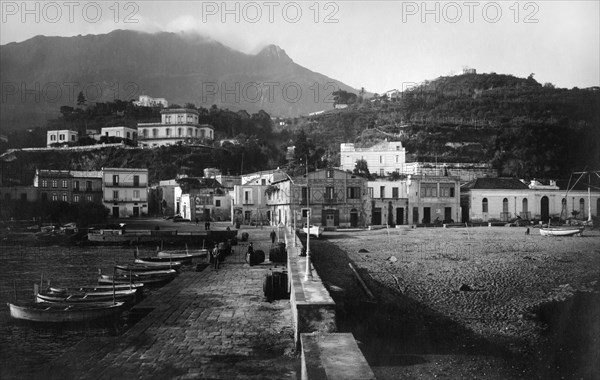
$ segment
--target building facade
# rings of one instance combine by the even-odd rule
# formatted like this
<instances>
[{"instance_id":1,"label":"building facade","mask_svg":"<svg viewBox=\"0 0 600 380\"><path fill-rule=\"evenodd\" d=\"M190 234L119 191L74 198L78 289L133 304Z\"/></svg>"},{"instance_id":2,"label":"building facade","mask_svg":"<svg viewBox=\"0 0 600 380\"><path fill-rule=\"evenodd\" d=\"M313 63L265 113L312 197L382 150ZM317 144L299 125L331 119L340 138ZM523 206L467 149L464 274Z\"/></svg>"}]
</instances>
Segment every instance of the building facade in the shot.
<instances>
[{"instance_id":1,"label":"building facade","mask_svg":"<svg viewBox=\"0 0 600 380\"><path fill-rule=\"evenodd\" d=\"M389 142L387 140L368 148L357 148L351 143L342 143L340 149L340 169L353 171L357 161L362 159L366 161L370 172L382 177L393 172L400 172L406 161L406 152L400 141Z\"/></svg>"},{"instance_id":2,"label":"building facade","mask_svg":"<svg viewBox=\"0 0 600 380\"><path fill-rule=\"evenodd\" d=\"M168 101L164 98L153 98L147 95L140 95L138 101L132 102L137 106L150 107L154 107L161 106L165 108L169 107L168 106Z\"/></svg>"},{"instance_id":3,"label":"building facade","mask_svg":"<svg viewBox=\"0 0 600 380\"><path fill-rule=\"evenodd\" d=\"M101 130L101 137L112 137L125 138L134 141L137 139L137 129L132 128L123 126L118 126L114 127L103 127Z\"/></svg>"},{"instance_id":4,"label":"building facade","mask_svg":"<svg viewBox=\"0 0 600 380\"><path fill-rule=\"evenodd\" d=\"M244 185L235 185L232 192L231 219L233 223L246 224L270 224L272 217L272 211L270 207L267 203L267 196L266 192L270 185L249 184Z\"/></svg>"},{"instance_id":5,"label":"building facade","mask_svg":"<svg viewBox=\"0 0 600 380\"><path fill-rule=\"evenodd\" d=\"M64 129L66 130L51 130L47 131L47 148L54 144L60 144L73 143L78 141L78 132L70 130Z\"/></svg>"},{"instance_id":6,"label":"building facade","mask_svg":"<svg viewBox=\"0 0 600 380\"><path fill-rule=\"evenodd\" d=\"M555 183L548 185L541 185L535 181L526 184L516 178L480 178L463 186L461 190L461 204L463 211L462 222L507 222L517 219L546 222L550 219L560 219L574 218L582 220L587 220L590 214L594 219L598 217L600 206L600 192L594 191L560 189Z\"/></svg>"},{"instance_id":7,"label":"building facade","mask_svg":"<svg viewBox=\"0 0 600 380\"><path fill-rule=\"evenodd\" d=\"M103 178L102 182L103 186L103 203L110 211L109 215L115 218L134 217L145 215L148 213L148 170L135 168L103 168L102 171Z\"/></svg>"},{"instance_id":8,"label":"building facade","mask_svg":"<svg viewBox=\"0 0 600 380\"><path fill-rule=\"evenodd\" d=\"M367 180L363 178L339 169L321 169L305 175L273 182L267 192L267 204L272 208L271 216L274 224L292 225L293 221L301 224L306 223L306 210L310 210L310 224L331 228L340 227L357 227L367 225L367 217L370 213L370 203L367 198Z\"/></svg>"},{"instance_id":9,"label":"building facade","mask_svg":"<svg viewBox=\"0 0 600 380\"><path fill-rule=\"evenodd\" d=\"M165 109L161 111L161 123L139 123L137 127L138 141L138 145L145 147L155 147L190 142L197 139L214 139L214 131L213 127L207 124L199 124L199 114L197 110L191 109Z\"/></svg>"}]
</instances>

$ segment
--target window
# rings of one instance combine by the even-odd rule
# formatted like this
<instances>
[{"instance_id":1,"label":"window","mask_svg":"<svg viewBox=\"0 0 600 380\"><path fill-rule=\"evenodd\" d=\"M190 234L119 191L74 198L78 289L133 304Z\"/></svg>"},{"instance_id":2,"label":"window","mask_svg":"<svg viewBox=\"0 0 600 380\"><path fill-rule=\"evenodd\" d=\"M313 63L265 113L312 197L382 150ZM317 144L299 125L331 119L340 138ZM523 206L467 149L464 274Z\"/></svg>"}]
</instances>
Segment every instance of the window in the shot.
<instances>
[{"instance_id":1,"label":"window","mask_svg":"<svg viewBox=\"0 0 600 380\"><path fill-rule=\"evenodd\" d=\"M301 194L302 200L305 201L310 197L310 189L307 187L302 187Z\"/></svg>"},{"instance_id":2,"label":"window","mask_svg":"<svg viewBox=\"0 0 600 380\"><path fill-rule=\"evenodd\" d=\"M169 137L171 136L171 130L172 129L168 128L166 130L166 136Z\"/></svg>"},{"instance_id":3,"label":"window","mask_svg":"<svg viewBox=\"0 0 600 380\"><path fill-rule=\"evenodd\" d=\"M156 138L157 136L158 138L158 130L157 128L153 128L152 131L152 137Z\"/></svg>"},{"instance_id":4,"label":"window","mask_svg":"<svg viewBox=\"0 0 600 380\"><path fill-rule=\"evenodd\" d=\"M53 188L57 188L58 186L58 181L56 180L52 180L52 186Z\"/></svg>"},{"instance_id":5,"label":"window","mask_svg":"<svg viewBox=\"0 0 600 380\"><path fill-rule=\"evenodd\" d=\"M119 192L118 190L114 190L113 193L113 198L114 200L118 200L119 198Z\"/></svg>"},{"instance_id":6,"label":"window","mask_svg":"<svg viewBox=\"0 0 600 380\"><path fill-rule=\"evenodd\" d=\"M368 196L371 198L373 198L373 189L372 187L368 187Z\"/></svg>"},{"instance_id":7,"label":"window","mask_svg":"<svg viewBox=\"0 0 600 380\"><path fill-rule=\"evenodd\" d=\"M399 188L397 187L393 187L392 190L392 198L399 198Z\"/></svg>"},{"instance_id":8,"label":"window","mask_svg":"<svg viewBox=\"0 0 600 380\"><path fill-rule=\"evenodd\" d=\"M359 199L361 196L361 188L359 187L348 187L347 190L347 198L350 199Z\"/></svg>"},{"instance_id":9,"label":"window","mask_svg":"<svg viewBox=\"0 0 600 380\"><path fill-rule=\"evenodd\" d=\"M452 184L440 184L440 197L454 197L454 185Z\"/></svg>"},{"instance_id":10,"label":"window","mask_svg":"<svg viewBox=\"0 0 600 380\"><path fill-rule=\"evenodd\" d=\"M73 196L73 202L77 203L78 202L80 201L80 196L76 194L76 195Z\"/></svg>"},{"instance_id":11,"label":"window","mask_svg":"<svg viewBox=\"0 0 600 380\"><path fill-rule=\"evenodd\" d=\"M56 193L52 193L52 201L57 201L58 199L58 197Z\"/></svg>"},{"instance_id":12,"label":"window","mask_svg":"<svg viewBox=\"0 0 600 380\"><path fill-rule=\"evenodd\" d=\"M482 203L482 211L483 213L487 213L488 211L488 202L487 198L483 198Z\"/></svg>"},{"instance_id":13,"label":"window","mask_svg":"<svg viewBox=\"0 0 600 380\"><path fill-rule=\"evenodd\" d=\"M90 195L86 195L86 200L89 202L93 201L92 200L92 196Z\"/></svg>"},{"instance_id":14,"label":"window","mask_svg":"<svg viewBox=\"0 0 600 380\"><path fill-rule=\"evenodd\" d=\"M80 185L78 180L74 180L73 183L73 187L74 191L79 191L80 186L78 185Z\"/></svg>"},{"instance_id":15,"label":"window","mask_svg":"<svg viewBox=\"0 0 600 380\"><path fill-rule=\"evenodd\" d=\"M244 192L244 204L252 204L252 190L250 189L245 189Z\"/></svg>"},{"instance_id":16,"label":"window","mask_svg":"<svg viewBox=\"0 0 600 380\"><path fill-rule=\"evenodd\" d=\"M116 131L116 137L120 137L120 131Z\"/></svg>"},{"instance_id":17,"label":"window","mask_svg":"<svg viewBox=\"0 0 600 380\"><path fill-rule=\"evenodd\" d=\"M165 122L166 124L170 124L171 122L171 115L167 115L165 118Z\"/></svg>"},{"instance_id":18,"label":"window","mask_svg":"<svg viewBox=\"0 0 600 380\"><path fill-rule=\"evenodd\" d=\"M118 186L119 184L119 175L113 175L113 181L112 181L114 186Z\"/></svg>"},{"instance_id":19,"label":"window","mask_svg":"<svg viewBox=\"0 0 600 380\"><path fill-rule=\"evenodd\" d=\"M379 158L380 163L383 163L383 158L381 155Z\"/></svg>"},{"instance_id":20,"label":"window","mask_svg":"<svg viewBox=\"0 0 600 380\"><path fill-rule=\"evenodd\" d=\"M184 136L183 135L183 130L182 128L178 128L177 130L179 138L180 137Z\"/></svg>"},{"instance_id":21,"label":"window","mask_svg":"<svg viewBox=\"0 0 600 380\"><path fill-rule=\"evenodd\" d=\"M64 134L60 134L59 137L59 141L63 141L65 140L65 136Z\"/></svg>"},{"instance_id":22,"label":"window","mask_svg":"<svg viewBox=\"0 0 600 380\"><path fill-rule=\"evenodd\" d=\"M205 138L205 131L206 130L202 129L200 131L200 136L201 138Z\"/></svg>"},{"instance_id":23,"label":"window","mask_svg":"<svg viewBox=\"0 0 600 380\"><path fill-rule=\"evenodd\" d=\"M131 134L132 133L128 132L127 131L126 136L129 140L131 138Z\"/></svg>"},{"instance_id":24,"label":"window","mask_svg":"<svg viewBox=\"0 0 600 380\"><path fill-rule=\"evenodd\" d=\"M62 201L64 202L68 202L68 198L67 193L63 193L62 196Z\"/></svg>"},{"instance_id":25,"label":"window","mask_svg":"<svg viewBox=\"0 0 600 380\"><path fill-rule=\"evenodd\" d=\"M75 141L75 135L72 135L71 137L71 141Z\"/></svg>"},{"instance_id":26,"label":"window","mask_svg":"<svg viewBox=\"0 0 600 380\"><path fill-rule=\"evenodd\" d=\"M134 175L133 178L133 185L137 187L138 186L140 185L139 179L139 175Z\"/></svg>"},{"instance_id":27,"label":"window","mask_svg":"<svg viewBox=\"0 0 600 380\"><path fill-rule=\"evenodd\" d=\"M506 213L508 212L508 200L509 199L505 198L503 200L503 212Z\"/></svg>"},{"instance_id":28,"label":"window","mask_svg":"<svg viewBox=\"0 0 600 380\"><path fill-rule=\"evenodd\" d=\"M584 198L581 198L579 202L579 213L582 215L579 215L583 217L585 212L585 202Z\"/></svg>"},{"instance_id":29,"label":"window","mask_svg":"<svg viewBox=\"0 0 600 380\"><path fill-rule=\"evenodd\" d=\"M528 212L528 202L527 198L524 198L522 201L522 210L524 213Z\"/></svg>"},{"instance_id":30,"label":"window","mask_svg":"<svg viewBox=\"0 0 600 380\"><path fill-rule=\"evenodd\" d=\"M139 199L140 197L140 191L138 190L134 190L133 193L133 198L135 199Z\"/></svg>"},{"instance_id":31,"label":"window","mask_svg":"<svg viewBox=\"0 0 600 380\"><path fill-rule=\"evenodd\" d=\"M48 187L48 183L46 179L43 179L42 182L42 187L44 188Z\"/></svg>"},{"instance_id":32,"label":"window","mask_svg":"<svg viewBox=\"0 0 600 380\"><path fill-rule=\"evenodd\" d=\"M334 173L333 170L327 170L326 175L327 178L332 178L334 177Z\"/></svg>"},{"instance_id":33,"label":"window","mask_svg":"<svg viewBox=\"0 0 600 380\"><path fill-rule=\"evenodd\" d=\"M215 206L217 207L221 207L221 200L215 200Z\"/></svg>"},{"instance_id":34,"label":"window","mask_svg":"<svg viewBox=\"0 0 600 380\"><path fill-rule=\"evenodd\" d=\"M62 180L62 186L63 188L67 188L68 186L68 181L66 180Z\"/></svg>"},{"instance_id":35,"label":"window","mask_svg":"<svg viewBox=\"0 0 600 380\"><path fill-rule=\"evenodd\" d=\"M51 135L50 138L51 141L56 141L56 135Z\"/></svg>"},{"instance_id":36,"label":"window","mask_svg":"<svg viewBox=\"0 0 600 380\"><path fill-rule=\"evenodd\" d=\"M380 186L380 198L385 198L385 186Z\"/></svg>"},{"instance_id":37,"label":"window","mask_svg":"<svg viewBox=\"0 0 600 380\"><path fill-rule=\"evenodd\" d=\"M329 200L333 200L334 198L334 187L326 187L325 195L325 199Z\"/></svg>"},{"instance_id":38,"label":"window","mask_svg":"<svg viewBox=\"0 0 600 380\"><path fill-rule=\"evenodd\" d=\"M384 177L385 175L383 167L381 170L380 168L379 175L380 177Z\"/></svg>"},{"instance_id":39,"label":"window","mask_svg":"<svg viewBox=\"0 0 600 380\"><path fill-rule=\"evenodd\" d=\"M397 164L399 161L399 156L397 155L395 156L396 162Z\"/></svg>"},{"instance_id":40,"label":"window","mask_svg":"<svg viewBox=\"0 0 600 380\"><path fill-rule=\"evenodd\" d=\"M92 181L88 181L90 180L86 181L86 189L87 191L91 191L92 189Z\"/></svg>"},{"instance_id":41,"label":"window","mask_svg":"<svg viewBox=\"0 0 600 380\"><path fill-rule=\"evenodd\" d=\"M178 124L182 124L183 122L183 116L181 115L177 115L177 122Z\"/></svg>"},{"instance_id":42,"label":"window","mask_svg":"<svg viewBox=\"0 0 600 380\"><path fill-rule=\"evenodd\" d=\"M262 178L261 181L261 185L264 185L262 186L266 185L266 179Z\"/></svg>"},{"instance_id":43,"label":"window","mask_svg":"<svg viewBox=\"0 0 600 380\"><path fill-rule=\"evenodd\" d=\"M422 183L421 186L421 193L423 197L437 197L437 184L433 183Z\"/></svg>"}]
</instances>

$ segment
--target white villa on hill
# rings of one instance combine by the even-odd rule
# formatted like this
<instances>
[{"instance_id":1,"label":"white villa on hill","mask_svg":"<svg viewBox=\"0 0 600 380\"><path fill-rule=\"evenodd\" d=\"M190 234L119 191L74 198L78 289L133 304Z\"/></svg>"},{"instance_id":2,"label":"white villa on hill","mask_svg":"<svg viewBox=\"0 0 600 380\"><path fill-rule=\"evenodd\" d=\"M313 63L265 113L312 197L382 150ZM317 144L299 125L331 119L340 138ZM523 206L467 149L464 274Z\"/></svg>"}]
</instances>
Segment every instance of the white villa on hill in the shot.
<instances>
[{"instance_id":1,"label":"white villa on hill","mask_svg":"<svg viewBox=\"0 0 600 380\"><path fill-rule=\"evenodd\" d=\"M47 146L49 147L53 144L65 144L71 142L76 142L78 139L78 132L66 129L64 130L51 130L47 131Z\"/></svg>"},{"instance_id":2,"label":"white villa on hill","mask_svg":"<svg viewBox=\"0 0 600 380\"><path fill-rule=\"evenodd\" d=\"M144 147L155 147L178 144L195 139L214 139L214 130L212 126L207 124L199 124L199 116L198 111L191 109L165 109L161 111L161 123L138 123L137 127L138 139L138 145Z\"/></svg>"}]
</instances>

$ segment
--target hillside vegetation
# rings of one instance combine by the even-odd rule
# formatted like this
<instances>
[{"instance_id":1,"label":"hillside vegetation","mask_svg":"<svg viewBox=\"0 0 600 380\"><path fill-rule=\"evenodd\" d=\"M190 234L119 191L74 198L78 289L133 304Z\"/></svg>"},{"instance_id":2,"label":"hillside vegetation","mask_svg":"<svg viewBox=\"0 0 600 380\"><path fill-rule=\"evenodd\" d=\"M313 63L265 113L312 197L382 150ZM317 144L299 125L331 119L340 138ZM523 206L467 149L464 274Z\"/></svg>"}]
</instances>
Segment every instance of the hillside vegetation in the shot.
<instances>
[{"instance_id":1,"label":"hillside vegetation","mask_svg":"<svg viewBox=\"0 0 600 380\"><path fill-rule=\"evenodd\" d=\"M214 167L231 174L284 167L301 172L307 156L310 168L339 164L340 143L352 142L361 147L370 146L384 139L399 139L407 149L407 161L472 162L491 163L500 175L524 178L567 178L573 170L600 168L600 89L558 89L550 84L540 85L532 76L524 78L493 74L467 74L428 81L391 99L384 96L338 96L336 103L350 103L347 108L328 111L315 116L287 119L287 126L275 126L269 114L262 110L253 114L242 111L235 112L213 106L208 109L198 108L202 122L214 125L217 139L235 139L234 143L216 144L213 149L176 146L150 150L108 148L101 151L87 152L17 152L3 163L3 178L18 183L28 183L35 168L97 170L103 167L149 167L151 181L171 178L180 173L199 176L205 167ZM104 125L134 125L138 122L157 120L158 110L134 108L130 102L117 101L80 109L61 107L62 116L50 122L48 127L98 128ZM45 144L45 132L34 131L25 136L9 136L12 142L29 140L37 138L39 147ZM286 147L296 145L295 154L286 158Z\"/></svg>"}]
</instances>

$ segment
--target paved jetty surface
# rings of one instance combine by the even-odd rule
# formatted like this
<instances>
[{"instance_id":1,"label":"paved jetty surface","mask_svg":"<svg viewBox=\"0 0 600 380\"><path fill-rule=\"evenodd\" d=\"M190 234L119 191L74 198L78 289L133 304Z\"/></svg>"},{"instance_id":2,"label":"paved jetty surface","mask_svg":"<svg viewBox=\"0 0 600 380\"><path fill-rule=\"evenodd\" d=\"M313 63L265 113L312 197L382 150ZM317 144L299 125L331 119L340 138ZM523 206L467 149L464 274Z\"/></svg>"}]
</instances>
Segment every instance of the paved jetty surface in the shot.
<instances>
[{"instance_id":1,"label":"paved jetty surface","mask_svg":"<svg viewBox=\"0 0 600 380\"><path fill-rule=\"evenodd\" d=\"M85 340L43 369L39 376L60 379L240 379L273 379L298 378L300 371L300 360L294 349L292 319L289 300L267 302L263 294L262 285L265 274L272 269L270 265L251 267L243 263L243 254L247 245L243 243L233 248L238 252L227 260L219 271L209 267L200 272L187 271L136 306L139 309L153 310L122 335L98 339ZM256 249L262 249L268 254L270 243L268 237L269 229L248 231Z\"/></svg>"}]
</instances>

